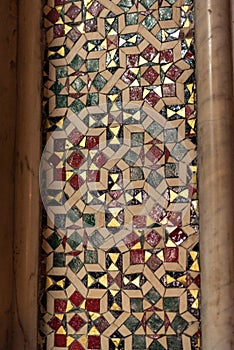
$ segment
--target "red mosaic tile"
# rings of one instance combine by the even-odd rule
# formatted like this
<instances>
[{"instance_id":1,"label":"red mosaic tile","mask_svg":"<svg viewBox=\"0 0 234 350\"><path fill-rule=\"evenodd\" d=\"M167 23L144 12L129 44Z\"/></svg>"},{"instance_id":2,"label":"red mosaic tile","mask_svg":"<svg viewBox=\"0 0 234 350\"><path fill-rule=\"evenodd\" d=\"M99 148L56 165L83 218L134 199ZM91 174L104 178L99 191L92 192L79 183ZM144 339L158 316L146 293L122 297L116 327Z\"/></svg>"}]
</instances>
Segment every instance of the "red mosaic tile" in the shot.
<instances>
[{"instance_id":1,"label":"red mosaic tile","mask_svg":"<svg viewBox=\"0 0 234 350\"><path fill-rule=\"evenodd\" d=\"M75 314L69 322L69 325L76 331L78 331L85 323L85 322L80 316L76 314L76 316Z\"/></svg>"},{"instance_id":2,"label":"red mosaic tile","mask_svg":"<svg viewBox=\"0 0 234 350\"><path fill-rule=\"evenodd\" d=\"M82 178L77 175L79 174L74 174L76 175L73 175L69 181L70 185L76 190L78 190L80 187L84 182Z\"/></svg>"},{"instance_id":3,"label":"red mosaic tile","mask_svg":"<svg viewBox=\"0 0 234 350\"><path fill-rule=\"evenodd\" d=\"M139 242L139 238L136 233L133 232L131 233L124 238L124 241L126 245L129 249L133 247L133 246Z\"/></svg>"},{"instance_id":4,"label":"red mosaic tile","mask_svg":"<svg viewBox=\"0 0 234 350\"><path fill-rule=\"evenodd\" d=\"M86 147L89 149L97 149L99 144L99 137L97 136L87 136L86 141Z\"/></svg>"},{"instance_id":5,"label":"red mosaic tile","mask_svg":"<svg viewBox=\"0 0 234 350\"><path fill-rule=\"evenodd\" d=\"M168 222L168 226L181 226L182 224L182 213L180 212L173 212L171 211L167 213Z\"/></svg>"},{"instance_id":6,"label":"red mosaic tile","mask_svg":"<svg viewBox=\"0 0 234 350\"><path fill-rule=\"evenodd\" d=\"M165 50L160 52L160 62L161 64L166 63L174 62L173 61L173 50L169 49L170 50Z\"/></svg>"},{"instance_id":7,"label":"red mosaic tile","mask_svg":"<svg viewBox=\"0 0 234 350\"><path fill-rule=\"evenodd\" d=\"M185 234L185 233L182 229L178 227L179 228L177 228L173 231L169 235L173 242L174 242L178 245L182 243L183 241L187 239L187 234Z\"/></svg>"},{"instance_id":8,"label":"red mosaic tile","mask_svg":"<svg viewBox=\"0 0 234 350\"><path fill-rule=\"evenodd\" d=\"M66 347L66 335L59 334L55 334L54 341L54 345L58 347Z\"/></svg>"},{"instance_id":9,"label":"red mosaic tile","mask_svg":"<svg viewBox=\"0 0 234 350\"><path fill-rule=\"evenodd\" d=\"M86 310L88 311L95 312L99 312L100 310L100 299L87 299L86 302Z\"/></svg>"},{"instance_id":10,"label":"red mosaic tile","mask_svg":"<svg viewBox=\"0 0 234 350\"><path fill-rule=\"evenodd\" d=\"M48 16L46 16L49 21L54 24L57 22L60 16L58 12L54 7L53 9L51 9L49 13L46 15Z\"/></svg>"},{"instance_id":11,"label":"red mosaic tile","mask_svg":"<svg viewBox=\"0 0 234 350\"><path fill-rule=\"evenodd\" d=\"M69 141L74 145L78 145L80 142L84 137L84 135L77 130L75 128L68 136Z\"/></svg>"},{"instance_id":12,"label":"red mosaic tile","mask_svg":"<svg viewBox=\"0 0 234 350\"><path fill-rule=\"evenodd\" d=\"M95 325L99 332L102 333L110 326L109 322L102 316L100 317L95 321Z\"/></svg>"},{"instance_id":13,"label":"red mosaic tile","mask_svg":"<svg viewBox=\"0 0 234 350\"><path fill-rule=\"evenodd\" d=\"M160 241L162 237L154 230L152 230L147 234L146 239L146 240L152 247L156 247L157 245Z\"/></svg>"},{"instance_id":14,"label":"red mosaic tile","mask_svg":"<svg viewBox=\"0 0 234 350\"><path fill-rule=\"evenodd\" d=\"M76 5L72 4L69 8L67 12L66 13L66 14L69 18L73 20L77 17L81 10Z\"/></svg>"},{"instance_id":15,"label":"red mosaic tile","mask_svg":"<svg viewBox=\"0 0 234 350\"><path fill-rule=\"evenodd\" d=\"M166 216L166 212L164 208L163 208L158 204L159 205L155 205L152 209L149 214L150 214L150 216L156 221L154 222L159 222Z\"/></svg>"},{"instance_id":16,"label":"red mosaic tile","mask_svg":"<svg viewBox=\"0 0 234 350\"><path fill-rule=\"evenodd\" d=\"M135 54L128 54L127 57L127 67L137 67L138 65L139 55Z\"/></svg>"},{"instance_id":17,"label":"red mosaic tile","mask_svg":"<svg viewBox=\"0 0 234 350\"><path fill-rule=\"evenodd\" d=\"M53 171L53 177L55 181L65 181L66 179L66 171L64 167L62 168L54 168Z\"/></svg>"},{"instance_id":18,"label":"red mosaic tile","mask_svg":"<svg viewBox=\"0 0 234 350\"><path fill-rule=\"evenodd\" d=\"M164 84L162 88L163 92L163 97L175 97L176 95L176 88L175 84Z\"/></svg>"},{"instance_id":19,"label":"red mosaic tile","mask_svg":"<svg viewBox=\"0 0 234 350\"><path fill-rule=\"evenodd\" d=\"M56 6L60 5L64 5L67 1L68 0L55 0L55 4Z\"/></svg>"},{"instance_id":20,"label":"red mosaic tile","mask_svg":"<svg viewBox=\"0 0 234 350\"><path fill-rule=\"evenodd\" d=\"M54 166L57 166L61 160L60 159L56 154L55 154L51 155L51 156L48 161L48 162Z\"/></svg>"},{"instance_id":21,"label":"red mosaic tile","mask_svg":"<svg viewBox=\"0 0 234 350\"><path fill-rule=\"evenodd\" d=\"M91 20L87 20L85 23L85 32L87 33L92 32L96 32L97 30L97 20L95 19L89 19Z\"/></svg>"},{"instance_id":22,"label":"red mosaic tile","mask_svg":"<svg viewBox=\"0 0 234 350\"><path fill-rule=\"evenodd\" d=\"M69 297L71 298L69 298L72 303L77 307L79 307L83 301L84 299L84 297L77 291L76 291Z\"/></svg>"},{"instance_id":23,"label":"red mosaic tile","mask_svg":"<svg viewBox=\"0 0 234 350\"><path fill-rule=\"evenodd\" d=\"M68 161L67 161L70 166L75 169L78 169L80 165L81 165L84 158L78 151L74 152L68 159Z\"/></svg>"},{"instance_id":24,"label":"red mosaic tile","mask_svg":"<svg viewBox=\"0 0 234 350\"><path fill-rule=\"evenodd\" d=\"M53 317L52 320L49 321L48 324L52 329L56 331L60 328L61 324L61 322L57 317Z\"/></svg>"},{"instance_id":25,"label":"red mosaic tile","mask_svg":"<svg viewBox=\"0 0 234 350\"><path fill-rule=\"evenodd\" d=\"M158 52L155 47L154 48L151 44L147 46L143 51L141 55L146 59L146 60L151 61L155 58Z\"/></svg>"},{"instance_id":26,"label":"red mosaic tile","mask_svg":"<svg viewBox=\"0 0 234 350\"><path fill-rule=\"evenodd\" d=\"M147 81L152 85L155 81L159 75L152 67L149 67L145 72L143 75L143 78Z\"/></svg>"},{"instance_id":27,"label":"red mosaic tile","mask_svg":"<svg viewBox=\"0 0 234 350\"><path fill-rule=\"evenodd\" d=\"M166 74L167 77L175 81L177 80L180 75L181 75L183 71L178 67L174 65L172 65L169 69Z\"/></svg>"},{"instance_id":28,"label":"red mosaic tile","mask_svg":"<svg viewBox=\"0 0 234 350\"><path fill-rule=\"evenodd\" d=\"M142 100L143 96L143 91L141 87L131 87L130 90L130 100L133 101L138 101Z\"/></svg>"},{"instance_id":29,"label":"red mosaic tile","mask_svg":"<svg viewBox=\"0 0 234 350\"><path fill-rule=\"evenodd\" d=\"M157 104L160 99L160 95L159 97L154 91L151 91L145 98L145 99L148 103L149 105L153 107Z\"/></svg>"},{"instance_id":30,"label":"red mosaic tile","mask_svg":"<svg viewBox=\"0 0 234 350\"><path fill-rule=\"evenodd\" d=\"M178 262L178 257L179 253L178 248L170 247L166 248L164 248L164 258L165 262Z\"/></svg>"},{"instance_id":31,"label":"red mosaic tile","mask_svg":"<svg viewBox=\"0 0 234 350\"><path fill-rule=\"evenodd\" d=\"M69 31L68 36L73 42L75 42L80 38L81 34L76 28L71 28L73 29Z\"/></svg>"},{"instance_id":32,"label":"red mosaic tile","mask_svg":"<svg viewBox=\"0 0 234 350\"><path fill-rule=\"evenodd\" d=\"M105 155L101 152L99 153L95 156L93 160L96 165L100 168L107 162L107 159Z\"/></svg>"},{"instance_id":33,"label":"red mosaic tile","mask_svg":"<svg viewBox=\"0 0 234 350\"><path fill-rule=\"evenodd\" d=\"M154 163L158 162L162 157L164 153L163 152L163 151L156 146L152 146L148 152L146 153L146 157L151 161Z\"/></svg>"},{"instance_id":34,"label":"red mosaic tile","mask_svg":"<svg viewBox=\"0 0 234 350\"><path fill-rule=\"evenodd\" d=\"M88 336L88 349L98 350L101 349L101 340L100 336Z\"/></svg>"},{"instance_id":35,"label":"red mosaic tile","mask_svg":"<svg viewBox=\"0 0 234 350\"><path fill-rule=\"evenodd\" d=\"M131 70L127 70L122 77L122 79L125 83L130 85L136 78L136 76Z\"/></svg>"},{"instance_id":36,"label":"red mosaic tile","mask_svg":"<svg viewBox=\"0 0 234 350\"><path fill-rule=\"evenodd\" d=\"M145 262L145 251L140 249L138 250L132 250L130 253L130 263L131 265L140 264L144 264Z\"/></svg>"},{"instance_id":37,"label":"red mosaic tile","mask_svg":"<svg viewBox=\"0 0 234 350\"><path fill-rule=\"evenodd\" d=\"M58 38L64 36L65 32L64 26L63 24L59 24L59 25L54 26L54 38Z\"/></svg>"},{"instance_id":38,"label":"red mosaic tile","mask_svg":"<svg viewBox=\"0 0 234 350\"><path fill-rule=\"evenodd\" d=\"M69 347L69 350L84 350L84 348L78 341L74 341Z\"/></svg>"},{"instance_id":39,"label":"red mosaic tile","mask_svg":"<svg viewBox=\"0 0 234 350\"><path fill-rule=\"evenodd\" d=\"M92 15L96 17L97 16L100 14L104 7L102 4L97 1L94 1L91 6L90 6L88 10Z\"/></svg>"},{"instance_id":40,"label":"red mosaic tile","mask_svg":"<svg viewBox=\"0 0 234 350\"><path fill-rule=\"evenodd\" d=\"M90 182L99 182L100 180L100 171L96 170L88 170L87 175L87 181Z\"/></svg>"},{"instance_id":41,"label":"red mosaic tile","mask_svg":"<svg viewBox=\"0 0 234 350\"><path fill-rule=\"evenodd\" d=\"M146 216L135 215L134 217L133 215L133 227L140 228L144 228L146 225Z\"/></svg>"},{"instance_id":42,"label":"red mosaic tile","mask_svg":"<svg viewBox=\"0 0 234 350\"><path fill-rule=\"evenodd\" d=\"M147 261L146 263L149 268L153 271L155 271L161 266L163 262L155 255L153 254Z\"/></svg>"},{"instance_id":43,"label":"red mosaic tile","mask_svg":"<svg viewBox=\"0 0 234 350\"><path fill-rule=\"evenodd\" d=\"M55 313L64 313L66 312L67 302L66 300L62 299L55 299L54 302L54 307Z\"/></svg>"}]
</instances>

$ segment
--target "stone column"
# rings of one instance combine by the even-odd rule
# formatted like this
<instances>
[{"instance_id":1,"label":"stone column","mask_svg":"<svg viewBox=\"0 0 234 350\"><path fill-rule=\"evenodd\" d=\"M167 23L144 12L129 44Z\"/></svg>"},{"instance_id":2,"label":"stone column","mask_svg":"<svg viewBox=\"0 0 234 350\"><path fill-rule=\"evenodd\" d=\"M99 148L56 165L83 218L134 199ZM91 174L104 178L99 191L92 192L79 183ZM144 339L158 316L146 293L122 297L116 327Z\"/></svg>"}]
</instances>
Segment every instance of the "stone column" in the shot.
<instances>
[{"instance_id":1,"label":"stone column","mask_svg":"<svg viewBox=\"0 0 234 350\"><path fill-rule=\"evenodd\" d=\"M11 316L13 264L12 244L13 238L14 199L14 157L16 106L16 27L17 23L16 10L16 0L10 0L7 2L0 2L0 22L1 44L0 67L1 76L0 83L0 99L1 103L0 124L0 151L1 169L0 176L1 180L0 221L0 257L1 261L0 268L1 283L0 292L0 318L1 322L0 333L0 350L10 349L11 337Z\"/></svg>"},{"instance_id":2,"label":"stone column","mask_svg":"<svg viewBox=\"0 0 234 350\"><path fill-rule=\"evenodd\" d=\"M41 45L41 38L42 34L41 25L41 1L21 0L18 4L18 50L17 73L17 113L15 159L15 226L14 249L14 311L13 320L12 349L23 350L37 350L38 318L38 263L40 227L40 203L38 173L41 149L40 150L41 100L41 78L42 74Z\"/></svg>"},{"instance_id":3,"label":"stone column","mask_svg":"<svg viewBox=\"0 0 234 350\"><path fill-rule=\"evenodd\" d=\"M200 216L201 269L202 279L201 289L202 295L202 349L207 350L232 350L234 345L233 324L234 313L233 308L233 262L234 214L233 210L234 150L233 82L232 63L231 0L195 0L195 14L196 24L195 28L197 60L197 76L198 128L199 182Z\"/></svg>"}]
</instances>

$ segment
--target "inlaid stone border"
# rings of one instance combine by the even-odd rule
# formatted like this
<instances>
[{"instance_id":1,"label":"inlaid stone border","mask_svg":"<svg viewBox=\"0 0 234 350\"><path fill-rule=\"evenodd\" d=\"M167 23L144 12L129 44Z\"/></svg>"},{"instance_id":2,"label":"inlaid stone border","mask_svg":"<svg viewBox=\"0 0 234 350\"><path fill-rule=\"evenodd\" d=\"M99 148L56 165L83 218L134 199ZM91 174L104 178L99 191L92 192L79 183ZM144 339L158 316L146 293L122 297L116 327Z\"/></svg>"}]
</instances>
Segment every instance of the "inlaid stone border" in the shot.
<instances>
[{"instance_id":1,"label":"inlaid stone border","mask_svg":"<svg viewBox=\"0 0 234 350\"><path fill-rule=\"evenodd\" d=\"M202 307L203 349L208 350L231 350L233 346L233 310L232 306L233 280L233 231L234 227L233 210L233 161L234 156L233 137L233 98L231 34L231 0L225 0L221 2L217 0L210 1L196 0L196 34L199 130L199 153L200 165L199 169L201 246L202 294ZM18 91L16 120L17 124L15 159L15 191L14 284L12 288L14 295L13 332L11 331L12 349L24 349L33 350L37 348L38 310L38 254L39 250L40 218L38 180L38 172L40 153L40 127L41 113L40 109L41 77L41 2L25 0L18 3L18 45L17 78ZM9 345L1 343L1 349L7 349Z\"/></svg>"}]
</instances>

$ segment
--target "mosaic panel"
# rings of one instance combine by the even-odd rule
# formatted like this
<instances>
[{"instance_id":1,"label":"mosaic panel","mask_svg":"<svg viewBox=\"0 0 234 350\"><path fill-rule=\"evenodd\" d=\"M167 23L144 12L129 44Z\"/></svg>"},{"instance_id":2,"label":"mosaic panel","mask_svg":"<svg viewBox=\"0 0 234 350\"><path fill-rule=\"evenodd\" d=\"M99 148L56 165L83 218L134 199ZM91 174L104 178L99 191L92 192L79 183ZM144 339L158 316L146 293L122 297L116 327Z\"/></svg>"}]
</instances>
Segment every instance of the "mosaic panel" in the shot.
<instances>
[{"instance_id":1,"label":"mosaic panel","mask_svg":"<svg viewBox=\"0 0 234 350\"><path fill-rule=\"evenodd\" d=\"M193 10L193 0L87 0L83 1L47 0L44 9L44 24L46 40L46 54L44 68L43 130L45 147L41 165L41 192L45 211L43 221L41 268L42 281L40 329L40 348L44 350L73 350L92 349L113 350L117 349L190 350L200 349L200 291L198 217L196 145L196 119L195 100Z\"/></svg>"}]
</instances>

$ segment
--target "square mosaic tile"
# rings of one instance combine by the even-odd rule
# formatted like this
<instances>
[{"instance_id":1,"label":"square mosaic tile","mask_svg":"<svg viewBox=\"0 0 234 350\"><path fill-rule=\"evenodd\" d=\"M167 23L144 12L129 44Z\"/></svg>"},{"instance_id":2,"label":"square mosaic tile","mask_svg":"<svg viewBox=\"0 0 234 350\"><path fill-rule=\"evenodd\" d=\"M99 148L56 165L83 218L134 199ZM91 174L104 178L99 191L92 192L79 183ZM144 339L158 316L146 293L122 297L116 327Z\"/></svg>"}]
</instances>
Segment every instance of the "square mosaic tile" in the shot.
<instances>
[{"instance_id":1,"label":"square mosaic tile","mask_svg":"<svg viewBox=\"0 0 234 350\"><path fill-rule=\"evenodd\" d=\"M40 169L42 199L44 206L41 261L40 350L80 350L87 349L116 350L136 349L165 350L200 350L200 286L196 147L196 123L194 66L193 0L47 0L44 9L44 25L46 40L46 55L44 65L43 133L45 146Z\"/></svg>"}]
</instances>

